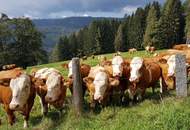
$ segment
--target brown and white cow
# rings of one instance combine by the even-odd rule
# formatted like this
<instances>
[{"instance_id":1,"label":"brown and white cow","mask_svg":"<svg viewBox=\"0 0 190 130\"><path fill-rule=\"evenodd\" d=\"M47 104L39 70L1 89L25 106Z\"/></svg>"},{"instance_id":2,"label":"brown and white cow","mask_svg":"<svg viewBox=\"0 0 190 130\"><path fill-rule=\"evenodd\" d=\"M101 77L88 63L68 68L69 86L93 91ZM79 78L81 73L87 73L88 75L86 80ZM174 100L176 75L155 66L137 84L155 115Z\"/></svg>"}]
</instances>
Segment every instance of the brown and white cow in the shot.
<instances>
[{"instance_id":1,"label":"brown and white cow","mask_svg":"<svg viewBox=\"0 0 190 130\"><path fill-rule=\"evenodd\" d=\"M155 85L158 80L160 80L160 92L162 93L165 88L167 87L165 83L164 79L162 75L162 71L160 66L156 63L151 61L146 61L142 59L144 58L138 57L134 57L131 61L130 66L131 70L130 72L130 76L129 81L130 79L131 84L129 88L129 93L131 98L133 99L136 94L138 96L137 99L142 99L143 95L144 96L146 88L151 87L152 87L153 93L154 91Z\"/></svg>"},{"instance_id":2,"label":"brown and white cow","mask_svg":"<svg viewBox=\"0 0 190 130\"><path fill-rule=\"evenodd\" d=\"M117 94L119 91L121 102L124 102L121 100L124 100L124 95L125 91L128 87L129 83L130 69L130 60L126 60L122 58L124 57L119 56L115 56L114 58L113 56L112 63L112 77L119 80L120 82L119 81L119 86L114 88L113 92L114 90Z\"/></svg>"},{"instance_id":3,"label":"brown and white cow","mask_svg":"<svg viewBox=\"0 0 190 130\"><path fill-rule=\"evenodd\" d=\"M127 51L131 54L133 54L135 52L137 52L137 49L136 48L132 48Z\"/></svg>"},{"instance_id":4,"label":"brown and white cow","mask_svg":"<svg viewBox=\"0 0 190 130\"><path fill-rule=\"evenodd\" d=\"M8 120L11 125L13 125L14 122L15 124L15 118L14 111L21 111L24 117L24 128L28 127L28 123L29 117L30 112L34 103L34 101L36 94L34 86L32 85L31 78L29 75L23 73L15 78L10 80L10 86L11 87L7 86L0 85L0 103L2 103L5 110L8 116Z\"/></svg>"},{"instance_id":5,"label":"brown and white cow","mask_svg":"<svg viewBox=\"0 0 190 130\"><path fill-rule=\"evenodd\" d=\"M149 46L149 45L145 47L145 50L150 53L154 53L156 49L154 46Z\"/></svg>"},{"instance_id":6,"label":"brown and white cow","mask_svg":"<svg viewBox=\"0 0 190 130\"><path fill-rule=\"evenodd\" d=\"M60 112L61 112L64 106L64 102L66 95L66 87L62 84L64 84L63 81L64 81L62 76L59 72L59 71L53 68L45 68L38 70L35 74L33 80L34 84L36 88L37 94L39 95L41 104L42 106L42 112L45 116L47 114L48 110L48 104L52 105L56 108L60 110Z\"/></svg>"},{"instance_id":7,"label":"brown and white cow","mask_svg":"<svg viewBox=\"0 0 190 130\"><path fill-rule=\"evenodd\" d=\"M109 72L105 70L106 69L100 66L94 66L96 67L92 67L90 71L89 76L83 79L87 86L88 92L89 90L90 98L90 107L93 108L95 107L95 100L103 105L107 105L107 104L109 101L111 93L111 90L113 86L117 86L119 84L119 80L114 80L116 79L111 78Z\"/></svg>"},{"instance_id":8,"label":"brown and white cow","mask_svg":"<svg viewBox=\"0 0 190 130\"><path fill-rule=\"evenodd\" d=\"M64 81L66 82L64 83L66 87L67 86L70 90L72 94L73 91L72 88L73 84L72 71L72 61L70 61L69 64L64 64L61 66L69 70L68 75L68 79ZM81 77L82 79L88 76L89 72L90 72L91 66L86 64L81 64L80 67ZM83 95L84 97L86 89L86 85L82 80Z\"/></svg>"}]
</instances>

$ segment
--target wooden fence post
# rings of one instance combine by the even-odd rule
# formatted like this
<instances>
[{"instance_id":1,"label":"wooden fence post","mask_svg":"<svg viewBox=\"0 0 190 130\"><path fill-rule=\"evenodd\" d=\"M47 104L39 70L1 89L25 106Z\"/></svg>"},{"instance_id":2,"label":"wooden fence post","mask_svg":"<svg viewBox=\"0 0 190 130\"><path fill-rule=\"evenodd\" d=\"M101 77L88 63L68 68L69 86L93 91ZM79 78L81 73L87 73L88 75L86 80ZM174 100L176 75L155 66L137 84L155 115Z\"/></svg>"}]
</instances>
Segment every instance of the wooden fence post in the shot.
<instances>
[{"instance_id":1,"label":"wooden fence post","mask_svg":"<svg viewBox=\"0 0 190 130\"><path fill-rule=\"evenodd\" d=\"M176 75L176 93L177 97L186 97L187 95L187 76L186 63L186 59L185 55L177 54L176 55L175 60L176 68L175 73L176 71L175 77Z\"/></svg>"},{"instance_id":2,"label":"wooden fence post","mask_svg":"<svg viewBox=\"0 0 190 130\"><path fill-rule=\"evenodd\" d=\"M80 116L82 112L83 105L82 90L81 74L80 71L80 62L79 58L72 58L72 66L73 82L73 101L74 109L78 117L79 116Z\"/></svg>"}]
</instances>

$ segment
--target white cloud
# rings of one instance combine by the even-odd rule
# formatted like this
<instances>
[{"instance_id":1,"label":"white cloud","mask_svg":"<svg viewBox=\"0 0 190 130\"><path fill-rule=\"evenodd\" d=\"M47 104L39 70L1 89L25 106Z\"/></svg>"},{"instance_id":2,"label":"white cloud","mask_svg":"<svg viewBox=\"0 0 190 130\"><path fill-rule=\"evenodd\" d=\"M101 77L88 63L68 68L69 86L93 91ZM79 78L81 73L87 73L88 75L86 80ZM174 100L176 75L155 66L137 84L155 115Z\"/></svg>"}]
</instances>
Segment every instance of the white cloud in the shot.
<instances>
[{"instance_id":1,"label":"white cloud","mask_svg":"<svg viewBox=\"0 0 190 130\"><path fill-rule=\"evenodd\" d=\"M126 14L131 14L136 11L137 8L141 6L136 5L138 6L126 6L122 9L122 13L123 12Z\"/></svg>"}]
</instances>

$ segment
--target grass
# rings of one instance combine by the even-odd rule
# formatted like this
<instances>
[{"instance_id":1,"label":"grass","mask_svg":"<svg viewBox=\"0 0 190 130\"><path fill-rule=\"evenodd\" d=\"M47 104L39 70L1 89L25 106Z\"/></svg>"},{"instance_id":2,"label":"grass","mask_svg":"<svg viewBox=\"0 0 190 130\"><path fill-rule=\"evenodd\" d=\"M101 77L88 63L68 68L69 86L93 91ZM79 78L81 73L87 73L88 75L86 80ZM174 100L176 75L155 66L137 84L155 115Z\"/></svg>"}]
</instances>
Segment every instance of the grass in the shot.
<instances>
[{"instance_id":1,"label":"grass","mask_svg":"<svg viewBox=\"0 0 190 130\"><path fill-rule=\"evenodd\" d=\"M76 117L71 104L66 107L64 113L60 117L57 110L52 107L47 116L48 117L42 117L41 111L41 107L37 96L35 100L35 104L32 110L29 125L29 129L34 130L91 130L93 129L108 130L106 129L115 130L119 129L124 130L190 130L190 97L184 98L176 98L174 90L163 96L163 100L161 100L159 95L157 92L154 96L149 89L146 93L146 97L145 100L137 104L123 106L111 105L93 113L89 111L87 105L85 105L85 109L83 115L80 117ZM17 120L16 124L12 127L7 124L6 115L2 107L0 107L0 118L2 121L2 125L0 126L0 130L19 130L23 129L23 120L21 114L16 114ZM37 66L37 68L48 67L53 67L59 69L64 76L66 76L67 72L59 66L64 62L58 62L60 63L55 63ZM140 51L131 55L127 53L122 53L123 57L129 58L135 56L140 56L147 57L152 56L142 51ZM92 65L96 65L98 62L97 58L93 60L89 58L85 63ZM112 54L105 55L109 58L112 58ZM30 72L32 66L26 70ZM71 98L68 93L67 100Z\"/></svg>"}]
</instances>

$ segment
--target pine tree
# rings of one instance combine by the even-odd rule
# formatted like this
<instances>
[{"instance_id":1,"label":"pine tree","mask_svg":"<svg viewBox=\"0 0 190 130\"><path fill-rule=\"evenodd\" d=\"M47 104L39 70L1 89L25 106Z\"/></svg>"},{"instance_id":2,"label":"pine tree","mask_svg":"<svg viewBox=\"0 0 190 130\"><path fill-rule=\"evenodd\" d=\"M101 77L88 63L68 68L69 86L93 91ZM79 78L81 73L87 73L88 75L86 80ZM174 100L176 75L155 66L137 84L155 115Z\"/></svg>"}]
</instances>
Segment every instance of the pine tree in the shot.
<instances>
[{"instance_id":1,"label":"pine tree","mask_svg":"<svg viewBox=\"0 0 190 130\"><path fill-rule=\"evenodd\" d=\"M185 4L186 4L185 12L186 16L186 24L185 29L186 39L186 43L189 44L190 44L190 0L186 0Z\"/></svg>"},{"instance_id":2,"label":"pine tree","mask_svg":"<svg viewBox=\"0 0 190 130\"><path fill-rule=\"evenodd\" d=\"M125 51L126 49L126 45L124 43L123 27L123 26L121 23L120 25L117 32L114 43L115 47L114 45L115 51Z\"/></svg>"},{"instance_id":3,"label":"pine tree","mask_svg":"<svg viewBox=\"0 0 190 130\"><path fill-rule=\"evenodd\" d=\"M174 44L183 42L182 41L183 35L183 17L182 15L183 11L181 7L181 3L180 0L167 0L167 1L164 6L162 13L162 15L159 21L158 26L156 40L161 48L171 48Z\"/></svg>"},{"instance_id":4,"label":"pine tree","mask_svg":"<svg viewBox=\"0 0 190 130\"><path fill-rule=\"evenodd\" d=\"M153 6L152 6L149 11L148 16L146 20L147 21L147 25L144 37L144 41L143 43L144 47L148 45L151 45L149 46L154 45L155 47L154 34L155 36L156 27L158 20L158 14L159 10L155 10L157 9Z\"/></svg>"}]
</instances>

